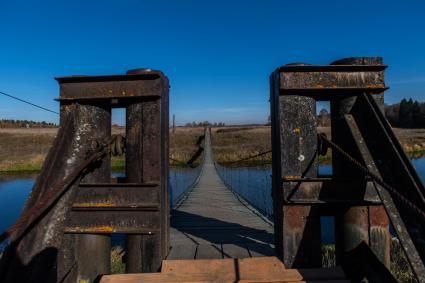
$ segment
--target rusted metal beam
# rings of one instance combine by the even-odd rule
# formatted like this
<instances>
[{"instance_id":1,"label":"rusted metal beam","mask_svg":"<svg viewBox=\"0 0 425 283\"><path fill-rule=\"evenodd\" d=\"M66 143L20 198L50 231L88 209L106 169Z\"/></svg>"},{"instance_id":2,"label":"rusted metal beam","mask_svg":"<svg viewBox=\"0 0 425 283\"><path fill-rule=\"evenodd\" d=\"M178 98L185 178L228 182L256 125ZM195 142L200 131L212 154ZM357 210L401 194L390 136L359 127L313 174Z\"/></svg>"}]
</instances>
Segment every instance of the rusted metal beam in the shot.
<instances>
[{"instance_id":1,"label":"rusted metal beam","mask_svg":"<svg viewBox=\"0 0 425 283\"><path fill-rule=\"evenodd\" d=\"M159 270L162 259L164 259L168 251L168 222L169 212L168 189L167 183L168 175L168 157L167 153L168 139L168 81L164 78L158 81L159 87L156 92L160 94L161 99L152 99L140 101L135 101L127 106L126 127L127 144L126 147L126 175L127 182L160 182L159 194L160 204L160 211L158 215L157 222L159 233L154 233L150 235L129 235L127 238L127 272L154 272ZM130 70L128 74L137 74L144 70Z\"/></svg>"},{"instance_id":2,"label":"rusted metal beam","mask_svg":"<svg viewBox=\"0 0 425 283\"><path fill-rule=\"evenodd\" d=\"M82 281L93 282L99 274L110 273L110 261L109 256L111 248L111 240L109 235L94 235L96 234L86 235L75 235L75 251L77 274L77 281ZM111 136L111 110L108 104L104 102L96 105L80 105L78 116L80 120L77 127L81 128L80 129L78 140L81 146L81 150L86 152L94 149L99 141L108 140ZM111 175L110 156L108 155L105 159L98 163L97 166L87 173L80 183L105 183L110 182ZM74 221L80 221L88 220L88 218L79 219L72 211L68 216L68 220L67 227ZM87 222L89 228L97 222ZM84 226L83 222L80 226Z\"/></svg>"},{"instance_id":3,"label":"rusted metal beam","mask_svg":"<svg viewBox=\"0 0 425 283\"><path fill-rule=\"evenodd\" d=\"M145 204L151 204L158 207L160 203L160 192L159 183L143 183L139 184L135 183L103 184L81 184L74 201L73 207L74 211L76 207L82 208L86 208L90 207L94 208L99 207L103 207L111 209L119 208L123 209L128 208L128 209L141 207Z\"/></svg>"},{"instance_id":4,"label":"rusted metal beam","mask_svg":"<svg viewBox=\"0 0 425 283\"><path fill-rule=\"evenodd\" d=\"M284 261L285 265L292 267L316 267L321 266L320 216L316 208L306 205L285 205L283 197L286 193L294 190L296 184L288 183L282 183L282 177L301 177L312 178L317 177L317 146L316 115L316 102L314 98L294 95L280 95L283 82L278 68L271 76L271 104L273 136L273 188L275 240L277 254Z\"/></svg>"},{"instance_id":5,"label":"rusted metal beam","mask_svg":"<svg viewBox=\"0 0 425 283\"><path fill-rule=\"evenodd\" d=\"M119 99L124 101L128 101L135 98L143 98L154 97L159 98L162 93L162 82L165 77L161 72L147 69L140 69L140 73L134 74L107 76L76 76L57 78L56 79L60 84L60 96L59 101L92 100Z\"/></svg>"},{"instance_id":6,"label":"rusted metal beam","mask_svg":"<svg viewBox=\"0 0 425 283\"><path fill-rule=\"evenodd\" d=\"M385 205L385 209L389 216L397 234L401 244L417 278L421 282L425 281L424 250L423 234L424 235L423 221L403 204L397 197L392 194L379 184L375 183L376 190ZM382 167L385 163L381 161L383 157L376 156L371 152L374 148L370 140L370 136L365 137L357 122L361 120L351 115L346 115L346 120L358 148L361 153L361 159L372 173L380 177L385 181L391 183L399 179L393 179L389 174L398 174L393 166L390 173ZM415 193L415 188L410 187L414 181L409 183L404 181L402 186L400 183L397 188L401 188L398 192L408 198L413 203L421 202L420 195L415 198L410 198L408 193ZM389 260L388 256L381 246L380 250L374 249L375 254L383 260ZM381 231L377 231L377 240L385 242L387 237L378 237L383 233L378 234ZM378 127L382 140L385 140L385 133L381 133L384 129ZM390 152L386 151L388 160L394 152ZM381 143L379 145L381 148L385 145ZM382 223L377 223L376 225L382 226ZM398 166L403 166L401 161ZM377 221L378 217L372 220ZM374 213L383 213L380 211ZM418 207L424 207L423 205Z\"/></svg>"},{"instance_id":7,"label":"rusted metal beam","mask_svg":"<svg viewBox=\"0 0 425 283\"><path fill-rule=\"evenodd\" d=\"M53 282L60 272L55 267L57 257L57 253L51 252L60 249L63 236L62 232L64 225L65 216L70 208L68 204L73 195L75 186L73 186L62 197L51 210L46 213L40 221L25 234L20 242L13 245L8 246L4 252L0 261L0 282ZM45 195L49 193L52 186L62 180L66 175L66 173L73 169L84 157L82 153L78 154L78 147L75 143L75 113L76 109L73 107L65 107L61 113L61 119L62 123L52 147L49 151L45 162L33 189L24 207L24 212L32 207ZM65 161L75 152L75 157L69 164Z\"/></svg>"},{"instance_id":8,"label":"rusted metal beam","mask_svg":"<svg viewBox=\"0 0 425 283\"><path fill-rule=\"evenodd\" d=\"M306 204L316 205L323 204L348 206L352 205L356 206L363 205L374 205L381 204L381 201L376 193L374 184L370 181L367 182L364 195L359 198L352 197L357 194L358 188L364 185L363 182L334 180L326 180L320 181L310 181L306 182L302 181L293 181L285 182L290 184L294 188L291 190L284 190L284 199L287 204Z\"/></svg>"},{"instance_id":9,"label":"rusted metal beam","mask_svg":"<svg viewBox=\"0 0 425 283\"><path fill-rule=\"evenodd\" d=\"M351 58L352 60L348 60L340 61L336 64L323 66L302 64L286 65L278 68L280 85L279 89L282 94L304 95L313 97L317 100L325 100L352 95L357 95L362 92L382 93L386 88L384 80L384 71L387 66L382 64L379 60L372 59L362 64L350 64L357 60L355 63L361 62L356 58ZM376 65L371 64L376 62Z\"/></svg>"},{"instance_id":10,"label":"rusted metal beam","mask_svg":"<svg viewBox=\"0 0 425 283\"><path fill-rule=\"evenodd\" d=\"M342 211L337 217L337 225L336 229L337 233L337 261L341 263L348 262L351 263L344 266L349 269L356 270L356 266L361 266L362 259L360 255L354 259L352 251L363 243L371 244L375 251L379 250L381 254L389 255L389 242L388 219L385 214L380 213L380 208L364 206L355 206ZM359 72L359 76L364 77L363 81L356 78L351 82L344 82L348 84L352 83L362 85L367 89L369 84L382 84L382 89L378 91L365 90L359 89L356 93L339 98L332 99L331 104L332 140L349 154L355 158L359 158L360 154L351 135L345 120L345 115L352 112L356 108L357 100L362 91L375 92L375 99L383 103L384 77L383 70L378 72L371 72L367 74ZM332 157L333 171L333 175L336 180L343 179L359 180L363 184L359 184L356 191L353 191L349 197L354 198L362 198L366 195L367 189L367 185L364 174L356 169L341 156L339 152L333 152ZM337 61L331 64L338 65L345 65L350 64L356 66L376 64L378 67L383 66L382 58L376 57L357 57L355 58L349 58ZM386 256L380 258L385 265L389 265L389 258Z\"/></svg>"}]
</instances>

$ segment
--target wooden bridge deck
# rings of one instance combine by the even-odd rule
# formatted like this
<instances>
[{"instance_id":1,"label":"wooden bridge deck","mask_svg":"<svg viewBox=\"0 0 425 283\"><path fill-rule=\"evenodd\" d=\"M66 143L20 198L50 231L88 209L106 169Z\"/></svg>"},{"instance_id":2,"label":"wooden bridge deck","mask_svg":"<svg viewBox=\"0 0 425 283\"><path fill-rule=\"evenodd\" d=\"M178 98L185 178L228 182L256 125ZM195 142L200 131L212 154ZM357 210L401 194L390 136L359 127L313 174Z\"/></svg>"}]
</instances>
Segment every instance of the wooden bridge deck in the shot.
<instances>
[{"instance_id":1,"label":"wooden bridge deck","mask_svg":"<svg viewBox=\"0 0 425 283\"><path fill-rule=\"evenodd\" d=\"M262 218L256 210L240 201L238 197L224 185L217 172L213 161L210 137L208 130L205 139L204 161L201 174L196 184L184 201L177 206L172 212L171 225L171 249L167 259L209 259L232 258L243 258L274 255L273 236L273 227L271 223Z\"/></svg>"}]
</instances>

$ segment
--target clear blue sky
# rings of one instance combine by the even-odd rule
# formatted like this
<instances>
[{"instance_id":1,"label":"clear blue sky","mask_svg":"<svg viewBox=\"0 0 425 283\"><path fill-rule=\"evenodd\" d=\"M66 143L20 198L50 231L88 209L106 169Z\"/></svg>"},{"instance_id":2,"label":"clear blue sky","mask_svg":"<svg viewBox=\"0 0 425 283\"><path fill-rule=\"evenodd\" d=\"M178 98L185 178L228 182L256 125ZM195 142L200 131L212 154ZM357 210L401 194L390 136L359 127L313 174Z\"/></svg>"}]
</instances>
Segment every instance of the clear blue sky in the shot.
<instances>
[{"instance_id":1,"label":"clear blue sky","mask_svg":"<svg viewBox=\"0 0 425 283\"><path fill-rule=\"evenodd\" d=\"M246 0L196 1L173 0L165 1L86 1L12 1L0 0L0 90L29 100L58 111L58 103L52 100L58 96L58 86L52 77L78 74L93 75L123 73L130 68L147 67L162 70L171 80L171 101L170 114L175 113L178 124L196 120L223 121L227 123L266 122L269 110L268 99L269 93L268 76L278 66L292 62L305 62L315 64L326 64L336 59L352 56L383 56L386 64L390 66L387 72L387 83L391 88L386 95L386 103L394 103L405 97L412 97L421 101L425 101L425 1L345 1L341 0L329 1L271 1ZM0 118L44 120L58 122L57 116L0 96ZM122 112L117 112L115 122L123 121Z\"/></svg>"}]
</instances>

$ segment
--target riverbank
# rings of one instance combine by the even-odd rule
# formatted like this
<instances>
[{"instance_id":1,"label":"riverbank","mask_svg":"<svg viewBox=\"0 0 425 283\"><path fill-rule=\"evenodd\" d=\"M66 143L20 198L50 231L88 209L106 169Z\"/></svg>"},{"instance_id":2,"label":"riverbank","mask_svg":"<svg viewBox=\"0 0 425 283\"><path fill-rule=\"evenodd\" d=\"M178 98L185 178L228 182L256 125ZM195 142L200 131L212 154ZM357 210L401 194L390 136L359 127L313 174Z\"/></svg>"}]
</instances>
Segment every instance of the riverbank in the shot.
<instances>
[{"instance_id":1,"label":"riverbank","mask_svg":"<svg viewBox=\"0 0 425 283\"><path fill-rule=\"evenodd\" d=\"M26 129L0 129L0 172L36 172L40 171L47 153L57 133L57 128L48 128ZM245 166L254 166L271 163L272 156L270 152L234 165L234 161L253 156L271 149L271 135L270 126L240 127L224 127L212 129L212 141L215 160L224 165ZM193 157L199 149L199 145L202 141L203 127L177 127L174 131L170 128L170 166L181 167ZM409 156L413 158L425 157L425 129L394 129L395 133ZM125 166L125 157L112 157L111 162L112 170L123 170ZM319 157L321 162L328 163L332 160L330 150L327 155ZM113 126L112 130L113 134L124 134L125 128ZM330 137L330 128L323 127L318 130ZM194 163L195 167L199 162L199 158Z\"/></svg>"},{"instance_id":2,"label":"riverbank","mask_svg":"<svg viewBox=\"0 0 425 283\"><path fill-rule=\"evenodd\" d=\"M45 158L50 148L57 133L58 128L14 128L10 129L0 128L0 172L7 172L11 173L18 172L37 172L41 170ZM198 151L204 132L204 128L200 127L189 128L187 127L179 127L174 130L170 130L170 138L169 142L170 146L170 166L181 167L185 163L191 160ZM125 157L111 157L111 164L112 170L123 170L125 167ZM125 127L115 126L111 128L113 134L125 134ZM199 165L199 157L192 162L194 166Z\"/></svg>"},{"instance_id":3,"label":"riverbank","mask_svg":"<svg viewBox=\"0 0 425 283\"><path fill-rule=\"evenodd\" d=\"M272 156L271 153L260 155L258 154L271 150L271 131L269 126L261 126L251 127L235 127L233 132L232 127L220 128L212 128L212 140L214 156L215 160L223 165L254 166L271 163ZM403 129L393 128L395 133L407 154L412 158L417 158L425 156L425 129ZM325 163L331 163L331 149L325 156L320 156L319 161ZM319 127L318 132L326 134L328 138L331 138L331 131L330 127ZM258 155L260 156L240 162L234 163L237 160L243 159Z\"/></svg>"}]
</instances>

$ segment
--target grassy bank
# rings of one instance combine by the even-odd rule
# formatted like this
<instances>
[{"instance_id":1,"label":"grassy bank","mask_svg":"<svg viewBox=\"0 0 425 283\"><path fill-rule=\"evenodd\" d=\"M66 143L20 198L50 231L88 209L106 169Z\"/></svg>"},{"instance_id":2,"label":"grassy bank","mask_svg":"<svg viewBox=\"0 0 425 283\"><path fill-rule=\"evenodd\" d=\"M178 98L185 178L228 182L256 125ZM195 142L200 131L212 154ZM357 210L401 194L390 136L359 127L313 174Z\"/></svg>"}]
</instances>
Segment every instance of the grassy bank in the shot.
<instances>
[{"instance_id":1,"label":"grassy bank","mask_svg":"<svg viewBox=\"0 0 425 283\"><path fill-rule=\"evenodd\" d=\"M194 166L198 165L201 159L200 156L195 159L196 154L202 145L204 134L204 127L178 127L174 131L170 130L169 152L170 158L169 165L177 167L182 166L182 163L186 163L191 160L194 160L193 164ZM181 162L176 162L175 160L179 161Z\"/></svg>"},{"instance_id":2,"label":"grassy bank","mask_svg":"<svg viewBox=\"0 0 425 283\"><path fill-rule=\"evenodd\" d=\"M58 130L52 127L47 129L0 129L0 172L38 172L41 168L47 153ZM266 126L251 127L225 127L212 129L212 142L215 159L224 165L229 164L236 166L250 166L271 163L271 153L264 155L236 164L232 164L233 161L252 156L271 149L271 136L270 127ZM170 130L170 157L175 160L186 162L190 160L198 150L200 138L203 134L203 127L179 127L174 131ZM425 156L425 129L394 129L405 150L410 156L415 158ZM111 163L113 170L121 170L125 168L125 159L113 157ZM319 161L330 162L331 156L329 151L326 156L321 156ZM113 133L124 133L124 127L114 127ZM319 128L320 132L326 133L330 137L330 128ZM170 166L182 166L181 162L170 161ZM200 161L199 157L193 164L197 165Z\"/></svg>"},{"instance_id":3,"label":"grassy bank","mask_svg":"<svg viewBox=\"0 0 425 283\"><path fill-rule=\"evenodd\" d=\"M261 127L235 127L233 131L231 127L223 128L216 128L212 129L212 139L214 155L215 159L220 163L224 165L234 165L234 161L249 157L271 149L271 131L270 127L263 126ZM417 158L425 156L425 129L393 129L396 135L400 141L404 149L410 157ZM271 163L272 158L271 154L267 154L251 159L236 164L240 166L253 166L266 163ZM320 156L319 160L324 163L330 163L332 158L331 149L325 156ZM331 131L329 127L319 127L318 130L321 133L325 133L331 139Z\"/></svg>"},{"instance_id":4,"label":"grassy bank","mask_svg":"<svg viewBox=\"0 0 425 283\"><path fill-rule=\"evenodd\" d=\"M16 173L19 172L37 172L41 170L45 158L52 144L57 132L57 128L39 129L32 129L20 128L18 129L0 129L0 172ZM175 131L170 130L170 158L184 162L189 161L199 149L200 137L203 136L204 131L203 127L195 128L178 127ZM111 166L113 170L121 170L125 168L125 157L111 157ZM112 134L124 134L124 127L113 127ZM174 161L170 161L170 166L182 166L182 164ZM194 161L194 165L199 164L200 158Z\"/></svg>"},{"instance_id":5,"label":"grassy bank","mask_svg":"<svg viewBox=\"0 0 425 283\"><path fill-rule=\"evenodd\" d=\"M240 127L230 128L214 128L211 130L212 142L212 146L215 160L224 165L253 166L271 162L272 154L270 153L263 155L235 164L231 162L253 156L271 150L271 136L270 127L266 126L261 126L257 127L246 127L245 129Z\"/></svg>"}]
</instances>

